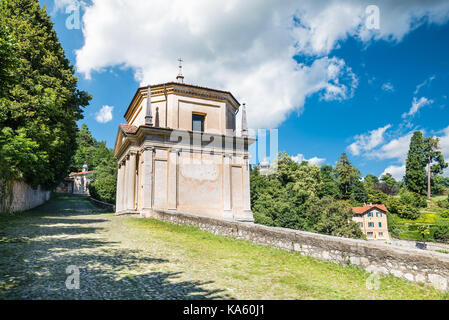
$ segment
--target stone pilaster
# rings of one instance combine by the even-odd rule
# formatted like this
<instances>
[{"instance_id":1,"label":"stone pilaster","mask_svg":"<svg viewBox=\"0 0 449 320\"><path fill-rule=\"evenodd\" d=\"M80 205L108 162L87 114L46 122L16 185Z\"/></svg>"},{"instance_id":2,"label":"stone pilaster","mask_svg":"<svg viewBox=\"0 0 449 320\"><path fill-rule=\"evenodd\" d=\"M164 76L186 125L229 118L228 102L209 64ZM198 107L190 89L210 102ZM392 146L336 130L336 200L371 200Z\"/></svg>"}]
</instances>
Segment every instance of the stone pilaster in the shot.
<instances>
[{"instance_id":1,"label":"stone pilaster","mask_svg":"<svg viewBox=\"0 0 449 320\"><path fill-rule=\"evenodd\" d=\"M223 210L224 210L223 214L223 218L229 220L233 220L232 203L231 177L231 155L225 154L223 158Z\"/></svg>"},{"instance_id":2,"label":"stone pilaster","mask_svg":"<svg viewBox=\"0 0 449 320\"><path fill-rule=\"evenodd\" d=\"M123 167L121 164L118 164L117 182L116 193L116 213L120 212L122 209L122 204L120 200L122 196L122 192L123 178L122 173L124 168Z\"/></svg>"},{"instance_id":3,"label":"stone pilaster","mask_svg":"<svg viewBox=\"0 0 449 320\"><path fill-rule=\"evenodd\" d=\"M142 195L143 199L142 200L143 206L142 210L141 215L145 217L151 217L152 213L153 186L153 154L154 152L152 147L146 147L143 152L143 169L141 175L143 189Z\"/></svg>"},{"instance_id":4,"label":"stone pilaster","mask_svg":"<svg viewBox=\"0 0 449 320\"><path fill-rule=\"evenodd\" d=\"M169 153L168 172L168 195L167 202L168 210L177 210L177 183L178 161L178 156L179 150L172 148Z\"/></svg>"},{"instance_id":5,"label":"stone pilaster","mask_svg":"<svg viewBox=\"0 0 449 320\"><path fill-rule=\"evenodd\" d=\"M131 211L135 210L135 180L136 174L135 176L136 166L136 154L135 152L131 152L129 156L128 162L127 165L128 168L127 173L127 182L126 189L125 191L128 197L127 198L127 211Z\"/></svg>"},{"instance_id":6,"label":"stone pilaster","mask_svg":"<svg viewBox=\"0 0 449 320\"><path fill-rule=\"evenodd\" d=\"M243 172L243 190L244 188L243 195L243 214L244 216L240 219L238 220L248 222L252 222L254 221L253 214L251 210L250 189L250 178L249 165L249 161L248 157L244 157Z\"/></svg>"},{"instance_id":7,"label":"stone pilaster","mask_svg":"<svg viewBox=\"0 0 449 320\"><path fill-rule=\"evenodd\" d=\"M127 202L127 195L128 197L127 188L127 182L128 176L127 172L128 168L127 157L125 157L122 161L123 172L122 173L122 184L120 200L121 204L121 210L119 211L124 211L126 210Z\"/></svg>"}]
</instances>

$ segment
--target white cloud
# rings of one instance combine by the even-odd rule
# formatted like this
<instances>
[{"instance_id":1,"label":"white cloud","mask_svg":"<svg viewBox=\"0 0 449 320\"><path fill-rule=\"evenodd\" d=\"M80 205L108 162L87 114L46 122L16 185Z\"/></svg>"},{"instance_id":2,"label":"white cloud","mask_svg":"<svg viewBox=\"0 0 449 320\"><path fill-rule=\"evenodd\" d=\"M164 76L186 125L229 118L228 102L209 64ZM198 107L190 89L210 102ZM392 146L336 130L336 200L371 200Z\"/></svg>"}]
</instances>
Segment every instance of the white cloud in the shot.
<instances>
[{"instance_id":1,"label":"white cloud","mask_svg":"<svg viewBox=\"0 0 449 320\"><path fill-rule=\"evenodd\" d=\"M115 107L106 105L102 107L98 113L97 113L95 118L97 122L102 123L106 123L112 121L113 117L113 115L112 113L114 108Z\"/></svg>"},{"instance_id":2,"label":"white cloud","mask_svg":"<svg viewBox=\"0 0 449 320\"><path fill-rule=\"evenodd\" d=\"M402 180L405 174L405 169L406 171L405 165L397 166L393 165L388 167L387 167L381 175L381 176L387 173L390 173L393 177L395 180L400 181Z\"/></svg>"},{"instance_id":3,"label":"white cloud","mask_svg":"<svg viewBox=\"0 0 449 320\"><path fill-rule=\"evenodd\" d=\"M247 0L243 1L232 0L224 2L204 0L192 1L135 0L131 1L113 0L92 0L92 4L84 7L83 22L84 46L76 52L77 60L77 71L90 77L93 72L101 72L110 67L133 68L136 78L142 85L174 80L177 73L176 59L180 56L185 60L184 73L186 82L231 91L242 102L247 102L249 124L253 127L273 127L279 125L293 111L302 112L306 98L317 93L323 100L341 100L350 98L357 86L357 77L342 59L326 56L350 35L368 44L374 40L400 41L404 35L426 21L430 23L442 23L448 20L449 5L447 1L422 2L417 0L387 1L378 1L381 17L379 31L365 28L365 9L369 2L353 0L340 1L328 0L301 2L296 0L274 1ZM293 55L308 55L312 57L311 63L295 63Z\"/></svg>"},{"instance_id":4,"label":"white cloud","mask_svg":"<svg viewBox=\"0 0 449 320\"><path fill-rule=\"evenodd\" d=\"M414 95L417 95L421 88L425 86L430 86L431 82L435 79L435 75L431 76L431 77L427 79L423 82L417 85L415 91L414 90Z\"/></svg>"},{"instance_id":5,"label":"white cloud","mask_svg":"<svg viewBox=\"0 0 449 320\"><path fill-rule=\"evenodd\" d=\"M375 148L384 142L384 133L392 126L389 124L385 126L371 131L367 134L358 135L354 137L355 142L348 146L349 152L354 155L359 155L363 152L369 151Z\"/></svg>"},{"instance_id":6,"label":"white cloud","mask_svg":"<svg viewBox=\"0 0 449 320\"><path fill-rule=\"evenodd\" d=\"M394 91L394 86L390 83L392 82L386 82L388 83L384 83L381 88L381 89L385 91L392 92Z\"/></svg>"},{"instance_id":7,"label":"white cloud","mask_svg":"<svg viewBox=\"0 0 449 320\"><path fill-rule=\"evenodd\" d=\"M412 105L408 113L405 113L401 116L404 118L409 117L407 116L412 116L418 112L420 108L421 108L434 102L432 99L428 99L425 97L421 97L418 101L414 96L412 103Z\"/></svg>"},{"instance_id":8,"label":"white cloud","mask_svg":"<svg viewBox=\"0 0 449 320\"><path fill-rule=\"evenodd\" d=\"M309 159L306 159L303 154L299 154L296 156L292 156L291 159L299 163L303 163L301 162L306 161L310 164L313 165L319 165L323 163L326 159L324 158L313 157Z\"/></svg>"},{"instance_id":9,"label":"white cloud","mask_svg":"<svg viewBox=\"0 0 449 320\"><path fill-rule=\"evenodd\" d=\"M391 140L387 143L383 145L378 149L374 150L369 156L369 157L383 160L388 159L396 159L400 161L405 161L409 148L410 140L414 132L410 132L403 136Z\"/></svg>"}]
</instances>

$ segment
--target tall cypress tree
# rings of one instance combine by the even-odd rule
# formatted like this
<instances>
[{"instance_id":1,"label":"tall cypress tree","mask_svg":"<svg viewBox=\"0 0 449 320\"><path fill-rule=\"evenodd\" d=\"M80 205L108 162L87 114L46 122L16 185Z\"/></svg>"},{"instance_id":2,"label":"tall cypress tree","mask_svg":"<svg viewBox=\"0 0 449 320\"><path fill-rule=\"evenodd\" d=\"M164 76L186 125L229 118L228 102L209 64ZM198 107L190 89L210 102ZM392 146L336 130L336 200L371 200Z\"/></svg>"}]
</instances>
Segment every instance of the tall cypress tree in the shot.
<instances>
[{"instance_id":1,"label":"tall cypress tree","mask_svg":"<svg viewBox=\"0 0 449 320\"><path fill-rule=\"evenodd\" d=\"M425 156L427 164L427 196L430 201L431 195L431 189L432 175L435 176L435 175L442 174L444 169L448 167L448 163L445 162L439 143L439 138L430 137L426 137L424 140L424 148Z\"/></svg>"},{"instance_id":2,"label":"tall cypress tree","mask_svg":"<svg viewBox=\"0 0 449 320\"><path fill-rule=\"evenodd\" d=\"M415 131L411 139L410 144L409 150L406 162L406 173L404 179L405 184L407 188L411 191L416 193L423 194L426 188L426 175L425 168L426 162L425 151L425 147L422 134L420 131Z\"/></svg>"},{"instance_id":3,"label":"tall cypress tree","mask_svg":"<svg viewBox=\"0 0 449 320\"><path fill-rule=\"evenodd\" d=\"M82 107L87 106L91 98L86 92L77 90L77 79L74 75L74 70L67 59L45 8L41 8L38 0L1 0L0 5L0 24L16 45L15 54L19 61L13 72L17 82L9 88L0 104L0 154L2 165L8 167L8 179L22 179L34 185L41 185L48 188L55 186L66 174L73 154L76 149L77 120L82 119Z\"/></svg>"},{"instance_id":4,"label":"tall cypress tree","mask_svg":"<svg viewBox=\"0 0 449 320\"><path fill-rule=\"evenodd\" d=\"M355 175L355 171L346 154L347 153L342 153L338 162L337 163L335 170L340 191L343 199L349 199L351 194L351 186L354 180Z\"/></svg>"}]
</instances>

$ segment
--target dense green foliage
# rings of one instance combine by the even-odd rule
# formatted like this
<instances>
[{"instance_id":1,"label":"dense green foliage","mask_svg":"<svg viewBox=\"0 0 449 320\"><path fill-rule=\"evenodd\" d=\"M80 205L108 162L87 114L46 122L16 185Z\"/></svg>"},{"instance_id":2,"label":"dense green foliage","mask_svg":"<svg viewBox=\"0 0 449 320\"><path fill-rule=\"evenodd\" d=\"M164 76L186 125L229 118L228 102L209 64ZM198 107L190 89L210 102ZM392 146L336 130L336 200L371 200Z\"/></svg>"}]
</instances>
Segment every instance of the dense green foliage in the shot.
<instances>
[{"instance_id":1,"label":"dense green foliage","mask_svg":"<svg viewBox=\"0 0 449 320\"><path fill-rule=\"evenodd\" d=\"M92 135L86 124L83 124L78 132L76 140L78 147L72 159L71 165L72 171L81 171L84 164L87 164L90 171L94 171L93 177L94 181L89 186L89 191L91 196L98 200L113 204L115 205L117 172L117 161L112 150L107 148L105 142L98 142Z\"/></svg>"},{"instance_id":2,"label":"dense green foliage","mask_svg":"<svg viewBox=\"0 0 449 320\"><path fill-rule=\"evenodd\" d=\"M369 203L386 205L388 212L389 226L394 236L407 233L413 234L414 239L434 239L434 231L435 213L429 213L433 218L429 223L421 211L428 207L426 197L419 193L412 191L402 182L396 181L391 174L384 174L379 178L371 174L366 175L363 181L359 170L352 165L345 153L342 154L335 168L329 165L318 166L310 165L306 162L298 163L294 161L285 153L280 153L275 164L277 170L274 174L264 175L260 174L257 167L251 169L251 203L256 223L272 226L284 227L334 235L359 238L363 237L357 225L351 223L352 212L348 209L352 206L359 206ZM439 181L442 191L446 190L446 178L435 176L433 181ZM438 205L442 208L449 208L449 200L439 198ZM419 231L416 226L423 223L431 225L428 229ZM414 139L419 141L419 133ZM425 162L420 169L425 170ZM441 218L444 218L444 212L441 212ZM406 220L408 225L403 225ZM425 188L425 183L421 186Z\"/></svg>"},{"instance_id":3,"label":"dense green foliage","mask_svg":"<svg viewBox=\"0 0 449 320\"><path fill-rule=\"evenodd\" d=\"M96 199L108 203L115 204L116 194L117 170L117 160L113 155L112 149L104 159L101 162L97 164L96 169L94 173L94 182L89 185L89 191L91 196Z\"/></svg>"},{"instance_id":4,"label":"dense green foliage","mask_svg":"<svg viewBox=\"0 0 449 320\"><path fill-rule=\"evenodd\" d=\"M433 235L436 240L445 241L449 241L449 223L445 222L447 223L437 223L434 228L434 232Z\"/></svg>"},{"instance_id":5,"label":"dense green foliage","mask_svg":"<svg viewBox=\"0 0 449 320\"><path fill-rule=\"evenodd\" d=\"M7 180L22 179L35 186L40 185L46 188L51 188L58 184L66 175L76 146L77 120L82 118L82 107L87 106L91 96L77 89L77 79L74 75L74 70L66 58L45 8L41 8L38 0L5 0L0 2L0 121L0 148L1 176Z\"/></svg>"},{"instance_id":6,"label":"dense green foliage","mask_svg":"<svg viewBox=\"0 0 449 320\"><path fill-rule=\"evenodd\" d=\"M275 175L264 176L260 174L258 168L251 168L251 201L256 223L309 231L340 236L361 238L362 234L359 227L351 219L352 215L349 206L335 200L341 194L340 190L348 193L347 197L351 198L352 183L356 180L355 169L345 168L340 172L351 172L351 178L349 182L337 174L331 166L324 166L310 165L306 162L299 164L291 159L286 153L280 153L277 160L277 171ZM348 160L344 166L352 166Z\"/></svg>"}]
</instances>

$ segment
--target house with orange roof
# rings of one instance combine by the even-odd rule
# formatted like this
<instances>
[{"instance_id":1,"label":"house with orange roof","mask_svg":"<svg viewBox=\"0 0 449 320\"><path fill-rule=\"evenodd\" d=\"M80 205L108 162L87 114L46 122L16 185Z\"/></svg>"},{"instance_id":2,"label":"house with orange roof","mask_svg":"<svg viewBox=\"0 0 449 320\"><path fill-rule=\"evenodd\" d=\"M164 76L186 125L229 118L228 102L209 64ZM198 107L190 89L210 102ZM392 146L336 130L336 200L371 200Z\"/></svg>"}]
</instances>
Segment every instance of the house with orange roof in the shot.
<instances>
[{"instance_id":1,"label":"house with orange roof","mask_svg":"<svg viewBox=\"0 0 449 320\"><path fill-rule=\"evenodd\" d=\"M369 205L365 205L362 207L352 207L353 215L353 220L358 224L362 231L366 236L368 240L390 240L388 229L387 219L387 215L388 211L385 205L379 204Z\"/></svg>"}]
</instances>

